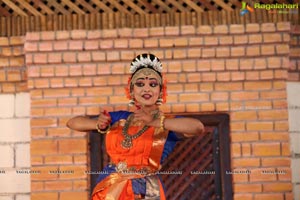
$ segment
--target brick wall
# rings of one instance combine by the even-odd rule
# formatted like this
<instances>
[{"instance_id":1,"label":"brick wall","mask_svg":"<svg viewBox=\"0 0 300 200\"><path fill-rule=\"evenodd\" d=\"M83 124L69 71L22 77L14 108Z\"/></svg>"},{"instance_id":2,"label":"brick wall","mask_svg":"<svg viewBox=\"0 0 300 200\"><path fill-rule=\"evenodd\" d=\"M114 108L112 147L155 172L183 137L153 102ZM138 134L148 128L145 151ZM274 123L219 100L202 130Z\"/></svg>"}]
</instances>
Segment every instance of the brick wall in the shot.
<instances>
[{"instance_id":1,"label":"brick wall","mask_svg":"<svg viewBox=\"0 0 300 200\"><path fill-rule=\"evenodd\" d=\"M88 176L83 172L89 168L87 146L88 148L87 134L68 130L65 126L66 121L74 115L89 114L98 114L100 105L110 110L128 109L123 87L127 82L130 61L135 55L145 52L152 52L162 59L168 82L168 104L161 108L166 112L230 112L232 170L250 169L251 174L233 174L234 199L292 199L291 167L286 86L286 80L288 76L289 59L290 23L262 24L203 26L164 27L156 28L104 30L100 31L68 31L29 33L25 37L26 65L28 69L28 85L31 97L31 169L40 171L40 175L31 175L31 183L32 199L58 199L63 200L70 196L74 199L88 199ZM72 174L48 174L49 170L72 170ZM284 173L264 173L264 170L271 172L279 171Z\"/></svg>"},{"instance_id":2,"label":"brick wall","mask_svg":"<svg viewBox=\"0 0 300 200\"><path fill-rule=\"evenodd\" d=\"M297 146L292 141L290 150L288 126L292 127L290 133L293 138L298 136L296 121L288 122L287 89L289 93L289 105L294 106L293 102L298 98L290 94L298 94L286 83L287 79L298 84L299 78L298 29L292 27L294 34L290 36L290 23L205 26L196 27L192 26L136 29L127 29L92 31L69 31L29 33L24 37L0 38L0 62L1 114L0 118L1 127L6 127L0 137L0 147L5 158L0 165L5 173L0 175L5 181L6 185L1 185L0 198L21 200L28 199L31 190L31 199L55 199L59 200L74 199L88 199L89 187L89 177L83 172L89 168L87 134L68 130L65 126L65 122L74 115L87 114L97 114L100 106L104 106L109 110L127 109L127 100L124 96L124 86L127 82L130 61L135 55L145 52L151 52L159 56L163 63L168 81L168 104L161 108L166 112L230 112L231 122L231 138L232 170L249 169L251 174L234 174L234 199L292 199L293 186L296 200L299 195L299 163ZM30 151L31 169L39 173L31 175L31 187L29 187L29 174L16 175L16 169L29 170L29 129L29 110L30 106L31 146ZM286 174L264 174L263 170L280 170ZM49 173L50 170L62 170L70 174ZM23 45L25 48L25 63ZM290 120L292 115L289 108Z\"/></svg>"}]
</instances>

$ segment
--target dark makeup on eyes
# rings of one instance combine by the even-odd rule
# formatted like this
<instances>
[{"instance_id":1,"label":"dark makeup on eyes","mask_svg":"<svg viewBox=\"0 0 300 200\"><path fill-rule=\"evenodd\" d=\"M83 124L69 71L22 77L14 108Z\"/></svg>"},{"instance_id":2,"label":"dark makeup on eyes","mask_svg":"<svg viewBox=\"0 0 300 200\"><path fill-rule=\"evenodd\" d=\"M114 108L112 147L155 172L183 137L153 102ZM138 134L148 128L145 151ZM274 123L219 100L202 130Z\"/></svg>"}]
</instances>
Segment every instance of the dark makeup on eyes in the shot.
<instances>
[{"instance_id":1,"label":"dark makeup on eyes","mask_svg":"<svg viewBox=\"0 0 300 200\"><path fill-rule=\"evenodd\" d=\"M151 78L145 77L147 78L138 78L135 84L135 86L139 87L143 87L145 84L145 80L150 80L149 84L151 88L152 87L155 87L159 85L156 79L155 78Z\"/></svg>"}]
</instances>

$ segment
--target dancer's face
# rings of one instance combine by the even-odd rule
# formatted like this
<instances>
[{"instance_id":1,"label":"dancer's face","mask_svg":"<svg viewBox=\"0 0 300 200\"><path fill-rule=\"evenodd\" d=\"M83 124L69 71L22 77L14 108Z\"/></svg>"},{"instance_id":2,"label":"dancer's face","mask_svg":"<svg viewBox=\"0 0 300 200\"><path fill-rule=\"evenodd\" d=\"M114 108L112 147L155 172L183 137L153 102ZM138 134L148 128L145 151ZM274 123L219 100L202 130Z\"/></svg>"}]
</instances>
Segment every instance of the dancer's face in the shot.
<instances>
[{"instance_id":1,"label":"dancer's face","mask_svg":"<svg viewBox=\"0 0 300 200\"><path fill-rule=\"evenodd\" d=\"M156 102L159 97L160 91L160 87L159 82L154 74L146 75L141 74L141 75L138 76L136 80L133 84L133 93L135 100L138 105L146 106L150 106L155 105Z\"/></svg>"}]
</instances>

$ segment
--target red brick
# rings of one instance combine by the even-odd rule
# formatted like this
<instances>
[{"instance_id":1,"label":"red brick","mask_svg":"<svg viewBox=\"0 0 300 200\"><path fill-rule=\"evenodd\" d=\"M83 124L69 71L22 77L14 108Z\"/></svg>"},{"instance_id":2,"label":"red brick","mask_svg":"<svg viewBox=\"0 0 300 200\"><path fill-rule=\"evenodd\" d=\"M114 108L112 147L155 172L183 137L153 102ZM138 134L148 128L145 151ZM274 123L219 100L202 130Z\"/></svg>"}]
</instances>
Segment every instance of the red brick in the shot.
<instances>
[{"instance_id":1,"label":"red brick","mask_svg":"<svg viewBox=\"0 0 300 200\"><path fill-rule=\"evenodd\" d=\"M245 54L245 47L231 47L230 50L230 54L232 57L235 56L233 57L238 56L244 56Z\"/></svg>"},{"instance_id":2,"label":"red brick","mask_svg":"<svg viewBox=\"0 0 300 200\"><path fill-rule=\"evenodd\" d=\"M276 25L277 30L280 31L290 31L291 29L291 24L286 22L277 22Z\"/></svg>"},{"instance_id":3,"label":"red brick","mask_svg":"<svg viewBox=\"0 0 300 200\"><path fill-rule=\"evenodd\" d=\"M208 36L204 37L204 44L207 45L217 45L218 43L218 37L212 36Z\"/></svg>"},{"instance_id":4,"label":"red brick","mask_svg":"<svg viewBox=\"0 0 300 200\"><path fill-rule=\"evenodd\" d=\"M202 92L209 91L213 91L214 86L213 83L206 83L202 82L204 83L200 83L199 88L200 86L200 91Z\"/></svg>"},{"instance_id":5,"label":"red brick","mask_svg":"<svg viewBox=\"0 0 300 200\"><path fill-rule=\"evenodd\" d=\"M31 196L31 200L38 200L45 199L58 200L59 197L57 196L59 195L58 192L41 192L37 193L32 193Z\"/></svg>"},{"instance_id":6,"label":"red brick","mask_svg":"<svg viewBox=\"0 0 300 200\"><path fill-rule=\"evenodd\" d=\"M85 39L87 36L87 31L85 30L72 30L70 34L71 34L71 38L74 39Z\"/></svg>"},{"instance_id":7,"label":"red brick","mask_svg":"<svg viewBox=\"0 0 300 200\"><path fill-rule=\"evenodd\" d=\"M253 194L238 193L234 193L233 196L234 200L253 200Z\"/></svg>"},{"instance_id":8,"label":"red brick","mask_svg":"<svg viewBox=\"0 0 300 200\"><path fill-rule=\"evenodd\" d=\"M261 79L263 80L268 79L273 79L274 77L274 71L272 70L264 70L259 72L260 76L259 74L260 78Z\"/></svg>"},{"instance_id":9,"label":"red brick","mask_svg":"<svg viewBox=\"0 0 300 200\"><path fill-rule=\"evenodd\" d=\"M55 32L51 31L43 31L45 32L40 32L41 36L40 34L41 40L54 40L55 38Z\"/></svg>"},{"instance_id":10,"label":"red brick","mask_svg":"<svg viewBox=\"0 0 300 200\"><path fill-rule=\"evenodd\" d=\"M207 72L205 73L201 73L201 80L205 82L207 81L207 82L211 81L215 82L216 80L216 73L214 72Z\"/></svg>"},{"instance_id":11,"label":"red brick","mask_svg":"<svg viewBox=\"0 0 300 200\"><path fill-rule=\"evenodd\" d=\"M216 57L229 57L230 55L230 51L229 47L220 47L216 49Z\"/></svg>"},{"instance_id":12,"label":"red brick","mask_svg":"<svg viewBox=\"0 0 300 200\"><path fill-rule=\"evenodd\" d=\"M76 62L77 61L76 57L76 53L74 52L65 52L64 54L63 52L62 58L63 62L68 62L66 63L72 62Z\"/></svg>"},{"instance_id":13,"label":"red brick","mask_svg":"<svg viewBox=\"0 0 300 200\"><path fill-rule=\"evenodd\" d=\"M136 37L145 37L143 38L148 37L149 37L149 29L147 28L135 28L137 29L133 29L133 36Z\"/></svg>"},{"instance_id":14,"label":"red brick","mask_svg":"<svg viewBox=\"0 0 300 200\"><path fill-rule=\"evenodd\" d=\"M35 64L36 63L47 63L47 58L49 56L45 53L35 53L33 59Z\"/></svg>"},{"instance_id":15,"label":"red brick","mask_svg":"<svg viewBox=\"0 0 300 200\"><path fill-rule=\"evenodd\" d=\"M262 120L273 120L288 119L288 115L287 110L276 110L272 109L274 110L267 110L265 111L261 110L257 112L258 114L258 118Z\"/></svg>"},{"instance_id":16,"label":"red brick","mask_svg":"<svg viewBox=\"0 0 300 200\"><path fill-rule=\"evenodd\" d=\"M275 45L275 47L277 54L289 54L290 50L290 46L287 44L277 44L279 45Z\"/></svg>"},{"instance_id":17,"label":"red brick","mask_svg":"<svg viewBox=\"0 0 300 200\"><path fill-rule=\"evenodd\" d=\"M219 38L219 42L221 45L225 45L228 44L226 45L233 44L233 37L231 36L220 36Z\"/></svg>"},{"instance_id":18,"label":"red brick","mask_svg":"<svg viewBox=\"0 0 300 200\"><path fill-rule=\"evenodd\" d=\"M267 131L273 130L273 123L271 122L265 122L262 121L258 122L248 122L246 126L247 130L252 131L258 131L269 130Z\"/></svg>"},{"instance_id":19,"label":"red brick","mask_svg":"<svg viewBox=\"0 0 300 200\"><path fill-rule=\"evenodd\" d=\"M70 92L69 89L45 89L44 92L44 97L69 97Z\"/></svg>"},{"instance_id":20,"label":"red brick","mask_svg":"<svg viewBox=\"0 0 300 200\"><path fill-rule=\"evenodd\" d=\"M255 194L254 199L255 200L284 200L283 194Z\"/></svg>"},{"instance_id":21,"label":"red brick","mask_svg":"<svg viewBox=\"0 0 300 200\"><path fill-rule=\"evenodd\" d=\"M0 37L0 46L9 46L9 38L4 37Z\"/></svg>"},{"instance_id":22,"label":"red brick","mask_svg":"<svg viewBox=\"0 0 300 200\"><path fill-rule=\"evenodd\" d=\"M235 158L232 163L232 167L258 167L260 164L260 159L258 158Z\"/></svg>"},{"instance_id":23,"label":"red brick","mask_svg":"<svg viewBox=\"0 0 300 200\"><path fill-rule=\"evenodd\" d=\"M194 35L196 31L195 28L195 26L191 25L182 25L184 26L180 26L181 31L180 29L182 35L192 35L190 34Z\"/></svg>"},{"instance_id":24,"label":"red brick","mask_svg":"<svg viewBox=\"0 0 300 200\"><path fill-rule=\"evenodd\" d=\"M202 59L200 60L198 60L197 65L197 70L200 71L209 71L211 67L210 60L206 60Z\"/></svg>"},{"instance_id":25,"label":"red brick","mask_svg":"<svg viewBox=\"0 0 300 200\"><path fill-rule=\"evenodd\" d=\"M285 99L287 95L286 92L286 91L281 90L283 91L277 90L279 91L264 91L260 92L260 98L263 99L273 99L271 100L280 99Z\"/></svg>"},{"instance_id":26,"label":"red brick","mask_svg":"<svg viewBox=\"0 0 300 200\"><path fill-rule=\"evenodd\" d=\"M73 159L71 155L47 155L44 157L45 163L46 164L71 164L73 161Z\"/></svg>"},{"instance_id":27,"label":"red brick","mask_svg":"<svg viewBox=\"0 0 300 200\"><path fill-rule=\"evenodd\" d=\"M226 58L225 63L226 70L238 70L239 68L239 60L237 59L227 59Z\"/></svg>"},{"instance_id":28,"label":"red brick","mask_svg":"<svg viewBox=\"0 0 300 200\"><path fill-rule=\"evenodd\" d=\"M245 109L250 110L265 109L271 109L272 107L272 102L270 101L264 101L258 100L260 101L249 101L245 102Z\"/></svg>"},{"instance_id":29,"label":"red brick","mask_svg":"<svg viewBox=\"0 0 300 200\"><path fill-rule=\"evenodd\" d=\"M273 167L284 166L289 167L291 163L291 159L290 158L282 157L278 157L274 158L261 158L261 160L262 166L267 167Z\"/></svg>"},{"instance_id":30,"label":"red brick","mask_svg":"<svg viewBox=\"0 0 300 200\"><path fill-rule=\"evenodd\" d=\"M73 182L73 190L86 190L89 186L89 185L87 181L88 180L75 180L71 181Z\"/></svg>"},{"instance_id":31,"label":"red brick","mask_svg":"<svg viewBox=\"0 0 300 200\"><path fill-rule=\"evenodd\" d=\"M211 94L211 98L209 98L213 101L227 101L229 97L229 93L227 92L214 92L212 93Z\"/></svg>"},{"instance_id":32,"label":"red brick","mask_svg":"<svg viewBox=\"0 0 300 200\"><path fill-rule=\"evenodd\" d=\"M190 73L186 75L187 79L187 82L191 83L195 82L198 83L201 79L201 74L199 73Z\"/></svg>"},{"instance_id":33,"label":"red brick","mask_svg":"<svg viewBox=\"0 0 300 200\"><path fill-rule=\"evenodd\" d=\"M184 49L175 49L173 50L174 54L173 55L174 59L178 59L176 58L181 59L187 58L187 51Z\"/></svg>"},{"instance_id":34,"label":"red brick","mask_svg":"<svg viewBox=\"0 0 300 200\"><path fill-rule=\"evenodd\" d=\"M246 35L234 35L234 44L248 44L248 36Z\"/></svg>"},{"instance_id":35,"label":"red brick","mask_svg":"<svg viewBox=\"0 0 300 200\"><path fill-rule=\"evenodd\" d=\"M72 192L61 192L60 194L60 198L63 199L81 200L87 200L89 199L89 195L88 192L78 192L74 191Z\"/></svg>"},{"instance_id":36,"label":"red brick","mask_svg":"<svg viewBox=\"0 0 300 200\"><path fill-rule=\"evenodd\" d=\"M278 142L272 142L268 143L264 142L266 143L256 143L252 144L253 151L253 155L258 156L279 156L281 154L280 151L280 143Z\"/></svg>"},{"instance_id":37,"label":"red brick","mask_svg":"<svg viewBox=\"0 0 300 200\"><path fill-rule=\"evenodd\" d=\"M46 42L40 42L39 45L39 51L52 51L53 49L53 43L48 41L44 41Z\"/></svg>"},{"instance_id":38,"label":"red brick","mask_svg":"<svg viewBox=\"0 0 300 200\"><path fill-rule=\"evenodd\" d=\"M245 31L244 25L240 25L234 24L232 25L230 25L230 32L231 34L240 33L244 33Z\"/></svg>"},{"instance_id":39,"label":"red brick","mask_svg":"<svg viewBox=\"0 0 300 200\"><path fill-rule=\"evenodd\" d=\"M260 25L255 23L251 24L246 24L246 32L248 33L259 32L260 30Z\"/></svg>"},{"instance_id":40,"label":"red brick","mask_svg":"<svg viewBox=\"0 0 300 200\"><path fill-rule=\"evenodd\" d=\"M141 39L130 39L129 42L129 48L142 48L143 46L143 40ZM159 45L160 47L164 47L164 45L168 45L167 41L166 43L162 42L164 41L164 39L160 39L159 41ZM132 57L133 59L133 56Z\"/></svg>"},{"instance_id":41,"label":"red brick","mask_svg":"<svg viewBox=\"0 0 300 200\"><path fill-rule=\"evenodd\" d=\"M24 45L24 48L26 52L33 52L38 51L38 43L28 42L27 41Z\"/></svg>"},{"instance_id":42,"label":"red brick","mask_svg":"<svg viewBox=\"0 0 300 200\"><path fill-rule=\"evenodd\" d=\"M260 51L260 47L258 46L248 46L250 47L246 47L246 55L249 56L259 56L261 54Z\"/></svg>"},{"instance_id":43,"label":"red brick","mask_svg":"<svg viewBox=\"0 0 300 200\"><path fill-rule=\"evenodd\" d=\"M264 33L263 35L263 39L264 43L271 43L280 42L282 41L282 37L281 33Z\"/></svg>"},{"instance_id":44,"label":"red brick","mask_svg":"<svg viewBox=\"0 0 300 200\"><path fill-rule=\"evenodd\" d=\"M237 132L244 131L245 131L245 122L231 122L231 127L230 127L232 132L239 131Z\"/></svg>"},{"instance_id":45,"label":"red brick","mask_svg":"<svg viewBox=\"0 0 300 200\"><path fill-rule=\"evenodd\" d=\"M276 173L273 172L275 172L275 168L258 168L254 169L251 169L250 180L250 182L262 182L271 181L275 181L277 180L276 176L277 177Z\"/></svg>"},{"instance_id":46,"label":"red brick","mask_svg":"<svg viewBox=\"0 0 300 200\"><path fill-rule=\"evenodd\" d=\"M40 78L41 79L35 79L34 82L34 87L37 88L49 88L49 84L50 86L49 81L48 79L44 79Z\"/></svg>"},{"instance_id":47,"label":"red brick","mask_svg":"<svg viewBox=\"0 0 300 200\"><path fill-rule=\"evenodd\" d=\"M79 101L79 105L88 105L99 104L103 104L107 103L107 97L99 96L101 97L88 97L80 98ZM112 96L109 98L118 99L123 99L123 103L124 102L126 97L124 95L119 97L117 96Z\"/></svg>"},{"instance_id":48,"label":"red brick","mask_svg":"<svg viewBox=\"0 0 300 200\"><path fill-rule=\"evenodd\" d=\"M83 50L84 46L83 41L79 40L71 40L73 41L68 41L68 44L69 50Z\"/></svg>"},{"instance_id":49,"label":"red brick","mask_svg":"<svg viewBox=\"0 0 300 200\"><path fill-rule=\"evenodd\" d=\"M212 26L201 25L203 26L199 26L196 30L196 33L202 35L204 35L208 34L208 35L212 34Z\"/></svg>"},{"instance_id":50,"label":"red brick","mask_svg":"<svg viewBox=\"0 0 300 200\"><path fill-rule=\"evenodd\" d=\"M179 97L179 101L182 102L191 102L208 101L209 99L209 98L208 94L200 93L191 93L189 94L180 94Z\"/></svg>"},{"instance_id":51,"label":"red brick","mask_svg":"<svg viewBox=\"0 0 300 200\"><path fill-rule=\"evenodd\" d=\"M56 50L67 50L68 48L68 42L66 41L57 41L53 42L53 49Z\"/></svg>"},{"instance_id":52,"label":"red brick","mask_svg":"<svg viewBox=\"0 0 300 200\"><path fill-rule=\"evenodd\" d=\"M55 71L54 67L50 66L44 66L40 68L39 67L40 72L40 76L43 77L55 76L54 75L54 71ZM36 70L38 70L37 68Z\"/></svg>"},{"instance_id":53,"label":"red brick","mask_svg":"<svg viewBox=\"0 0 300 200\"><path fill-rule=\"evenodd\" d=\"M31 119L31 127L55 127L57 124L56 119L52 118L33 118L35 119Z\"/></svg>"},{"instance_id":54,"label":"red brick","mask_svg":"<svg viewBox=\"0 0 300 200\"><path fill-rule=\"evenodd\" d=\"M278 173L278 180L281 181L291 182L292 178L292 168L291 170L290 166L283 167L279 166L277 166L277 168L280 173Z\"/></svg>"},{"instance_id":55,"label":"red brick","mask_svg":"<svg viewBox=\"0 0 300 200\"><path fill-rule=\"evenodd\" d=\"M56 31L56 39L59 40L65 40L70 38L70 31Z\"/></svg>"},{"instance_id":56,"label":"red brick","mask_svg":"<svg viewBox=\"0 0 300 200\"><path fill-rule=\"evenodd\" d=\"M40 181L31 181L31 192L33 192L33 193L37 191L43 191L44 189L44 182Z\"/></svg>"},{"instance_id":57,"label":"red brick","mask_svg":"<svg viewBox=\"0 0 300 200\"><path fill-rule=\"evenodd\" d=\"M243 157L247 156L251 156L252 152L252 149L251 144L247 143L243 143L241 144L242 146L242 156L245 156Z\"/></svg>"},{"instance_id":58,"label":"red brick","mask_svg":"<svg viewBox=\"0 0 300 200\"><path fill-rule=\"evenodd\" d=\"M241 144L239 143L231 143L230 147L231 145L231 155L233 158L236 157L241 157Z\"/></svg>"},{"instance_id":59,"label":"red brick","mask_svg":"<svg viewBox=\"0 0 300 200\"><path fill-rule=\"evenodd\" d=\"M237 91L242 90L243 86L244 85L240 82L231 82L229 83L215 83L215 90L220 91Z\"/></svg>"},{"instance_id":60,"label":"red brick","mask_svg":"<svg viewBox=\"0 0 300 200\"><path fill-rule=\"evenodd\" d=\"M262 35L260 34L250 34L252 35L248 35L249 44L257 44L262 43Z\"/></svg>"},{"instance_id":61,"label":"red brick","mask_svg":"<svg viewBox=\"0 0 300 200\"><path fill-rule=\"evenodd\" d=\"M215 104L213 103L201 103L201 111L215 111L216 107L215 109Z\"/></svg>"},{"instance_id":62,"label":"red brick","mask_svg":"<svg viewBox=\"0 0 300 200\"><path fill-rule=\"evenodd\" d=\"M247 182L248 184L249 180L249 174L245 173L235 173L233 174L232 175L233 183L243 183ZM245 171L248 169L243 169L244 168L240 169L234 169L234 171Z\"/></svg>"},{"instance_id":63,"label":"red brick","mask_svg":"<svg viewBox=\"0 0 300 200\"><path fill-rule=\"evenodd\" d=\"M92 58L91 56L91 52L90 52L84 51L86 52L78 52L77 55L77 61L80 62L91 62Z\"/></svg>"},{"instance_id":64,"label":"red brick","mask_svg":"<svg viewBox=\"0 0 300 200\"><path fill-rule=\"evenodd\" d=\"M62 63L63 59L62 61L62 54L60 53L49 53L48 56L48 63Z\"/></svg>"},{"instance_id":65,"label":"red brick","mask_svg":"<svg viewBox=\"0 0 300 200\"><path fill-rule=\"evenodd\" d=\"M178 36L180 32L179 29L179 27L168 26L166 27L165 28L165 35L169 36L173 35Z\"/></svg>"},{"instance_id":66,"label":"red brick","mask_svg":"<svg viewBox=\"0 0 300 200\"><path fill-rule=\"evenodd\" d=\"M238 81L245 80L245 72L239 71L237 72L231 72L231 80L234 81Z\"/></svg>"},{"instance_id":67,"label":"red brick","mask_svg":"<svg viewBox=\"0 0 300 200\"><path fill-rule=\"evenodd\" d=\"M258 193L262 192L262 184L250 184L248 183L244 184L238 183L240 184L235 184L234 183L233 188L235 192L236 193Z\"/></svg>"},{"instance_id":68,"label":"red brick","mask_svg":"<svg viewBox=\"0 0 300 200\"><path fill-rule=\"evenodd\" d=\"M261 48L261 55L276 55L275 50L275 46L273 45L262 45Z\"/></svg>"},{"instance_id":69,"label":"red brick","mask_svg":"<svg viewBox=\"0 0 300 200\"><path fill-rule=\"evenodd\" d=\"M216 53L214 48L203 48L202 51L202 57L204 58L208 58L215 57Z\"/></svg>"},{"instance_id":70,"label":"red brick","mask_svg":"<svg viewBox=\"0 0 300 200\"><path fill-rule=\"evenodd\" d=\"M219 111L229 111L229 104L228 103L224 103L220 102L222 103L216 103L216 110Z\"/></svg>"},{"instance_id":71,"label":"red brick","mask_svg":"<svg viewBox=\"0 0 300 200\"><path fill-rule=\"evenodd\" d=\"M32 140L31 143L31 155L35 155L56 154L58 151L58 144L56 140L54 140L48 139L50 140L45 139L43 140Z\"/></svg>"},{"instance_id":72,"label":"red brick","mask_svg":"<svg viewBox=\"0 0 300 200\"><path fill-rule=\"evenodd\" d=\"M188 58L199 58L200 55L201 57L201 49L197 49L199 48L195 49L190 48L187 50Z\"/></svg>"},{"instance_id":73,"label":"red brick","mask_svg":"<svg viewBox=\"0 0 300 200\"><path fill-rule=\"evenodd\" d=\"M263 23L261 26L261 31L264 32L275 32L276 28L274 23Z\"/></svg>"},{"instance_id":74,"label":"red brick","mask_svg":"<svg viewBox=\"0 0 300 200\"><path fill-rule=\"evenodd\" d=\"M69 75L72 76L81 76L82 74L82 66L80 65L70 65L69 68Z\"/></svg>"},{"instance_id":75,"label":"red brick","mask_svg":"<svg viewBox=\"0 0 300 200\"><path fill-rule=\"evenodd\" d=\"M277 121L275 124L275 130L278 131L286 131L290 128L289 127L288 121Z\"/></svg>"},{"instance_id":76,"label":"red brick","mask_svg":"<svg viewBox=\"0 0 300 200\"><path fill-rule=\"evenodd\" d=\"M64 83L63 79L59 78L51 78L50 81L50 87L53 88L59 88L64 87Z\"/></svg>"},{"instance_id":77,"label":"red brick","mask_svg":"<svg viewBox=\"0 0 300 200\"><path fill-rule=\"evenodd\" d=\"M60 169L62 171L67 171L72 173L63 173L59 174L60 179L64 180L77 179L82 179L86 178L85 170L86 171L88 170L86 165L73 165L67 166L69 165L63 165L65 166L60 166L59 170Z\"/></svg>"},{"instance_id":78,"label":"red brick","mask_svg":"<svg viewBox=\"0 0 300 200\"><path fill-rule=\"evenodd\" d=\"M172 112L176 112L174 113L179 112L185 112L186 111L185 106L185 104L180 103L182 104L179 103L177 104L172 104L171 107Z\"/></svg>"},{"instance_id":79,"label":"red brick","mask_svg":"<svg viewBox=\"0 0 300 200\"><path fill-rule=\"evenodd\" d=\"M270 90L272 87L272 82L270 81L254 81L250 82L245 82L244 85L244 89L248 91L249 90L253 91L262 90Z\"/></svg>"},{"instance_id":80,"label":"red brick","mask_svg":"<svg viewBox=\"0 0 300 200\"><path fill-rule=\"evenodd\" d=\"M228 31L228 26L226 25L216 25L218 26L214 26L214 33L219 34L227 34L229 30Z\"/></svg>"},{"instance_id":81,"label":"red brick","mask_svg":"<svg viewBox=\"0 0 300 200\"><path fill-rule=\"evenodd\" d=\"M55 191L55 190L59 191L63 189L64 190L71 190L72 188L72 182L70 181L47 181L43 184L45 184L45 190L51 191Z\"/></svg>"},{"instance_id":82,"label":"red brick","mask_svg":"<svg viewBox=\"0 0 300 200\"><path fill-rule=\"evenodd\" d=\"M193 45L197 46L205 44L204 43L204 41L202 37L192 37L188 38L189 40L189 46L195 46ZM169 39L164 39L167 40Z\"/></svg>"},{"instance_id":83,"label":"red brick","mask_svg":"<svg viewBox=\"0 0 300 200\"><path fill-rule=\"evenodd\" d=\"M236 112L231 112L231 119L234 120L238 121L239 120L256 120L257 118L257 116L256 111L240 111Z\"/></svg>"},{"instance_id":84,"label":"red brick","mask_svg":"<svg viewBox=\"0 0 300 200\"><path fill-rule=\"evenodd\" d=\"M229 81L230 79L230 73L228 72L218 72L217 75L217 81Z\"/></svg>"},{"instance_id":85,"label":"red brick","mask_svg":"<svg viewBox=\"0 0 300 200\"><path fill-rule=\"evenodd\" d=\"M70 139L62 139L58 140L58 152L64 154L73 153L71 154L82 153L86 153L87 151L87 140L84 138L74 138Z\"/></svg>"},{"instance_id":86,"label":"red brick","mask_svg":"<svg viewBox=\"0 0 300 200\"><path fill-rule=\"evenodd\" d=\"M259 97L259 93L257 92L250 92L245 91L241 92L232 92L231 95L231 99L234 100L257 100Z\"/></svg>"}]
</instances>

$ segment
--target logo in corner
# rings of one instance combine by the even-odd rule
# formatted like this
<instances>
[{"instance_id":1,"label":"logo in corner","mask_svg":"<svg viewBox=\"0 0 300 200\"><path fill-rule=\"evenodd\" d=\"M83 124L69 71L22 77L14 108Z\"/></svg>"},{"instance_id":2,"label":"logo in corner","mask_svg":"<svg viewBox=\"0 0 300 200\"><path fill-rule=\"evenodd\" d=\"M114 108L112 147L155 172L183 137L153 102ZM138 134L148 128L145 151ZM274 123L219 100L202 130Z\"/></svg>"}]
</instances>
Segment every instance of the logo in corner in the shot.
<instances>
[{"instance_id":1,"label":"logo in corner","mask_svg":"<svg viewBox=\"0 0 300 200\"><path fill-rule=\"evenodd\" d=\"M249 5L245 2L242 2L242 7L240 11L240 15L242 16L246 14L246 13L253 12L254 12L254 9Z\"/></svg>"}]
</instances>

